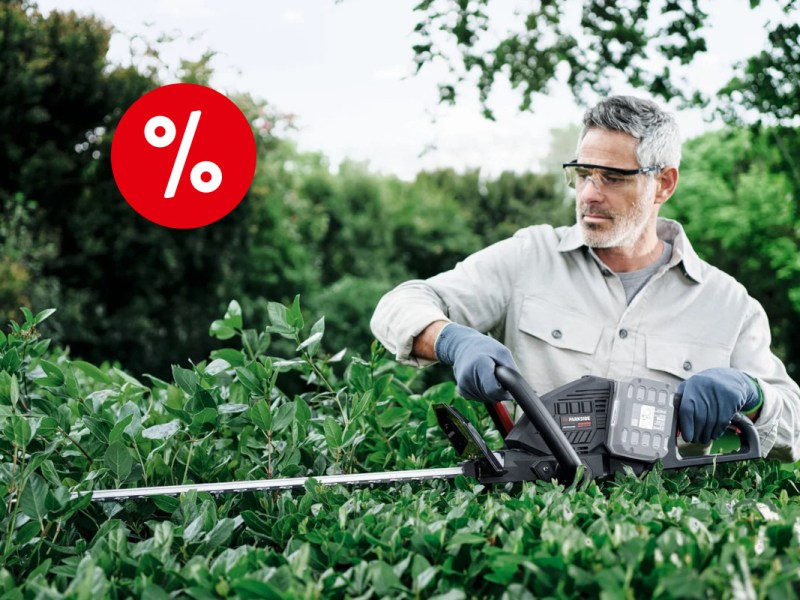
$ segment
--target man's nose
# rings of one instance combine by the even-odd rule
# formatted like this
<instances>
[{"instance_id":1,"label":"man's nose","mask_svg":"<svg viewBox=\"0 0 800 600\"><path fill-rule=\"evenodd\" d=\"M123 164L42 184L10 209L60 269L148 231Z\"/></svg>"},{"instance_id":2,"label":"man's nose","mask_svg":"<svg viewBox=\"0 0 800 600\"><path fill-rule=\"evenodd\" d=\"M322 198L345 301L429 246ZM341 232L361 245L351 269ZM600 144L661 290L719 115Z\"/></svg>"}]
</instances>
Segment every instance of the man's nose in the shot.
<instances>
[{"instance_id":1,"label":"man's nose","mask_svg":"<svg viewBox=\"0 0 800 600\"><path fill-rule=\"evenodd\" d=\"M596 183L594 177L588 177L585 181L580 194L582 200L586 202L597 202L603 200L603 195L600 184Z\"/></svg>"}]
</instances>

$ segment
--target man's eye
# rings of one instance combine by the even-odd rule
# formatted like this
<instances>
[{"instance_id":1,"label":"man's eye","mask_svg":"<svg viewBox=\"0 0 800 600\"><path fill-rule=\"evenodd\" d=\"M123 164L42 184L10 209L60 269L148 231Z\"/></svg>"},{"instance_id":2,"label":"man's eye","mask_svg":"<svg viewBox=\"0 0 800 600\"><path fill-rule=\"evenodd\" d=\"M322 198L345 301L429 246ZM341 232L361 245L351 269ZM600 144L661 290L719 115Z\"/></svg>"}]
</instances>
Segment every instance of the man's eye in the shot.
<instances>
[{"instance_id":1,"label":"man's eye","mask_svg":"<svg viewBox=\"0 0 800 600\"><path fill-rule=\"evenodd\" d=\"M581 179L584 179L590 176L592 172L588 169L581 168L577 168L576 170L575 168L575 176Z\"/></svg>"},{"instance_id":2,"label":"man's eye","mask_svg":"<svg viewBox=\"0 0 800 600\"><path fill-rule=\"evenodd\" d=\"M601 173L601 177L605 182L606 184L615 185L623 184L626 180L626 176L620 174L608 172Z\"/></svg>"}]
</instances>

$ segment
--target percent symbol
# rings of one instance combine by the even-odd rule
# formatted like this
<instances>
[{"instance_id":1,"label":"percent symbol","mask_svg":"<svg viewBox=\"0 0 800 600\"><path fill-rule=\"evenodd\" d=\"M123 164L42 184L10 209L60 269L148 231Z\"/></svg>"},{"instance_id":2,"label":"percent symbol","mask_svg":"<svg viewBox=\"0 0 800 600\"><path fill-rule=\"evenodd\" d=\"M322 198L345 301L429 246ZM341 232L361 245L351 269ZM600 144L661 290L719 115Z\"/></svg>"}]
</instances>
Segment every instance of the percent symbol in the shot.
<instances>
[{"instance_id":1,"label":"percent symbol","mask_svg":"<svg viewBox=\"0 0 800 600\"><path fill-rule=\"evenodd\" d=\"M201 115L201 111L197 110L190 113L186 129L181 139L177 155L171 171L169 180L163 198L174 198ZM190 181L195 190L202 193L211 193L218 189L222 182L222 172L218 165L210 161L202 161L195 164L190 173ZM144 130L145 138L150 145L157 148L163 148L169 146L174 140L176 136L176 128L174 122L165 116L159 115L151 118L147 121ZM209 180L205 181L202 175L209 175Z\"/></svg>"}]
</instances>

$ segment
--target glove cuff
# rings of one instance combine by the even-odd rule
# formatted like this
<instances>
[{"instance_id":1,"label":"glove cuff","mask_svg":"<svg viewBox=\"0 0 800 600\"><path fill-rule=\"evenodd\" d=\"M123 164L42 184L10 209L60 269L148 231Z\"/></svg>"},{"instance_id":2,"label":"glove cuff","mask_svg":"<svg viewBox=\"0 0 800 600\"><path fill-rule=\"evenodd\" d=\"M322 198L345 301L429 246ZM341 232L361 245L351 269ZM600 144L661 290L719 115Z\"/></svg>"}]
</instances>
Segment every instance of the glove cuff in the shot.
<instances>
[{"instance_id":1,"label":"glove cuff","mask_svg":"<svg viewBox=\"0 0 800 600\"><path fill-rule=\"evenodd\" d=\"M749 406L754 399L748 400L741 412L746 416L752 415L753 414L760 410L763 404L763 391L757 379L747 374L745 374L753 383L757 391L757 402L751 406Z\"/></svg>"},{"instance_id":2,"label":"glove cuff","mask_svg":"<svg viewBox=\"0 0 800 600\"><path fill-rule=\"evenodd\" d=\"M453 366L454 360L453 353L451 348L454 334L457 336L458 332L457 330L463 328L468 329L453 322L448 322L439 332L434 343L434 353L436 357L441 363L449 366Z\"/></svg>"}]
</instances>

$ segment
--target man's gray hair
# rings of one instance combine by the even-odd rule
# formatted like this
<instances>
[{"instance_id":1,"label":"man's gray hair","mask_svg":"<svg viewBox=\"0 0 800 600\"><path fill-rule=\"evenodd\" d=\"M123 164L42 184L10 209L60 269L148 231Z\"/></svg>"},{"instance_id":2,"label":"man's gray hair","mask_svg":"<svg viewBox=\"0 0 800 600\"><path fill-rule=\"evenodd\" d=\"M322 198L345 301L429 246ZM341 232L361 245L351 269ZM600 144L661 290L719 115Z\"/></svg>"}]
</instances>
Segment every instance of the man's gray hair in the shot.
<instances>
[{"instance_id":1,"label":"man's gray hair","mask_svg":"<svg viewBox=\"0 0 800 600\"><path fill-rule=\"evenodd\" d=\"M636 157L641 167L656 165L678 167L681 159L681 143L678 125L673 115L661 109L655 102L630 96L612 96L586 111L583 118L583 127L578 140L578 149L589 130L595 128L624 132L639 140L636 150Z\"/></svg>"}]
</instances>

